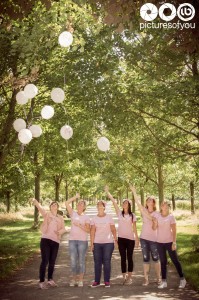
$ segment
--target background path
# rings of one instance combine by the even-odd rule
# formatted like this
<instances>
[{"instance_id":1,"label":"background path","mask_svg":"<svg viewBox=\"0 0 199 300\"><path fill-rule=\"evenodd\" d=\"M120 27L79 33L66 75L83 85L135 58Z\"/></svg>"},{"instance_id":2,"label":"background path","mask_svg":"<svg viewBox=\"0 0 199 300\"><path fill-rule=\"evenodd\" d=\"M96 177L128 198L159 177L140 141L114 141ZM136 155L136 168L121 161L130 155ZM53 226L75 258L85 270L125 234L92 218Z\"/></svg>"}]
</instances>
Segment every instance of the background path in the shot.
<instances>
[{"instance_id":1,"label":"background path","mask_svg":"<svg viewBox=\"0 0 199 300\"><path fill-rule=\"evenodd\" d=\"M176 300L180 299L187 300L199 299L199 294L192 290L188 283L184 290L178 289L179 279L175 270L170 265L168 275L168 288L161 290L158 289L154 280L155 275L152 267L150 276L151 280L149 286L143 287L142 283L144 279L143 274L141 249L136 249L134 253L134 260L135 264L133 280L133 284L130 286L124 286L121 284L122 280L120 265L120 257L117 249L113 252L112 265L111 288L104 288L103 284L97 288L91 288L90 285L93 279L93 258L91 252L88 251L86 265L86 273L83 288L77 287L69 287L70 275L70 262L68 252L68 233L65 233L62 239L56 265L54 277L59 286L56 288L51 288L47 290L40 290L38 287L38 273L40 262L40 255L36 254L31 262L23 269L17 272L15 276L10 281L4 282L0 282L0 300L42 300L47 299L62 300L69 299L73 300L80 299L85 300L110 299L114 300L127 299L142 299L153 300L155 299ZM87 212L90 217L96 214L96 208L92 207L88 207ZM117 218L111 209L111 203L107 203L107 213L111 213L116 222Z\"/></svg>"}]
</instances>

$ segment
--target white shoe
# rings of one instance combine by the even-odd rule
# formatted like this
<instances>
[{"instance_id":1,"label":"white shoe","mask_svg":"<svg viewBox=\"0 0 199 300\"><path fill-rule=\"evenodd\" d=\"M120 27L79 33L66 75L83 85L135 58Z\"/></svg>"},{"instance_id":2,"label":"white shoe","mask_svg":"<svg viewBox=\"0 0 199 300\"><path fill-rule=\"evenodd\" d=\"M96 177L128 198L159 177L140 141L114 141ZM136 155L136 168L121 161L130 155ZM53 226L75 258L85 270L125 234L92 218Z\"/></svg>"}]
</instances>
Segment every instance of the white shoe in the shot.
<instances>
[{"instance_id":1,"label":"white shoe","mask_svg":"<svg viewBox=\"0 0 199 300\"><path fill-rule=\"evenodd\" d=\"M180 281L179 288L184 288L186 285L186 280L185 279L181 279Z\"/></svg>"},{"instance_id":2,"label":"white shoe","mask_svg":"<svg viewBox=\"0 0 199 300\"><path fill-rule=\"evenodd\" d=\"M163 288L166 288L167 286L167 282L166 281L162 281L162 283L157 287L161 289Z\"/></svg>"},{"instance_id":3,"label":"white shoe","mask_svg":"<svg viewBox=\"0 0 199 300\"><path fill-rule=\"evenodd\" d=\"M77 287L83 287L83 281L79 281L77 285L79 286Z\"/></svg>"},{"instance_id":4,"label":"white shoe","mask_svg":"<svg viewBox=\"0 0 199 300\"><path fill-rule=\"evenodd\" d=\"M75 280L71 280L69 284L70 287L73 287L78 284L76 282Z\"/></svg>"}]
</instances>

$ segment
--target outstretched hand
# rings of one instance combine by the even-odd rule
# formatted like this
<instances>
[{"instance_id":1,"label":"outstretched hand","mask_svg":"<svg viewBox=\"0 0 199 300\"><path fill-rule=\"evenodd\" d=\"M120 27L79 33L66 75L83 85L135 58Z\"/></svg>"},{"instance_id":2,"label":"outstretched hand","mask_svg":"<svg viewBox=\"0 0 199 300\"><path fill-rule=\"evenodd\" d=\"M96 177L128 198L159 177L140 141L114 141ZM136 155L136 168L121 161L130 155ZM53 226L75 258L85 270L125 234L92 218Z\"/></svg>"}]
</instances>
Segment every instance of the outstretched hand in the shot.
<instances>
[{"instance_id":1,"label":"outstretched hand","mask_svg":"<svg viewBox=\"0 0 199 300\"><path fill-rule=\"evenodd\" d=\"M104 190L107 194L109 191L109 189L107 185L106 185L104 189Z\"/></svg>"},{"instance_id":2,"label":"outstretched hand","mask_svg":"<svg viewBox=\"0 0 199 300\"><path fill-rule=\"evenodd\" d=\"M80 194L78 193L76 193L76 197L75 195L76 199L78 199L80 198Z\"/></svg>"},{"instance_id":3,"label":"outstretched hand","mask_svg":"<svg viewBox=\"0 0 199 300\"><path fill-rule=\"evenodd\" d=\"M129 186L131 191L135 194L136 194L136 189L134 185L131 185Z\"/></svg>"},{"instance_id":4,"label":"outstretched hand","mask_svg":"<svg viewBox=\"0 0 199 300\"><path fill-rule=\"evenodd\" d=\"M34 198L29 198L29 201L30 205L34 205L34 201L37 199Z\"/></svg>"}]
</instances>

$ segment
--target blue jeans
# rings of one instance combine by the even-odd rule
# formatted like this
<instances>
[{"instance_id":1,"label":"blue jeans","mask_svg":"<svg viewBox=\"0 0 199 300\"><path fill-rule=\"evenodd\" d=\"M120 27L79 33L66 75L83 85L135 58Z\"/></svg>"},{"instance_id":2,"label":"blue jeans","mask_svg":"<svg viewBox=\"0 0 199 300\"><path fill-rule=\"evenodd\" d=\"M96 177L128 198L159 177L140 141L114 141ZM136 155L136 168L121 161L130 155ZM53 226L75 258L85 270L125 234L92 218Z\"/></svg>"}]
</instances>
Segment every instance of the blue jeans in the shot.
<instances>
[{"instance_id":1,"label":"blue jeans","mask_svg":"<svg viewBox=\"0 0 199 300\"><path fill-rule=\"evenodd\" d=\"M88 241L73 240L69 240L69 248L71 264L71 267L73 275L81 274L85 272L85 258L88 247Z\"/></svg>"},{"instance_id":2,"label":"blue jeans","mask_svg":"<svg viewBox=\"0 0 199 300\"><path fill-rule=\"evenodd\" d=\"M178 273L180 278L184 278L184 276L180 262L179 262L176 250L172 250L172 243L157 243L161 266L162 279L165 280L166 280L167 274L167 251Z\"/></svg>"},{"instance_id":3,"label":"blue jeans","mask_svg":"<svg viewBox=\"0 0 199 300\"><path fill-rule=\"evenodd\" d=\"M140 238L141 250L142 248L143 262L146 263L150 263L150 254L152 258L152 259L154 262L158 262L159 261L159 257L157 245L157 242L147 240Z\"/></svg>"},{"instance_id":4,"label":"blue jeans","mask_svg":"<svg viewBox=\"0 0 199 300\"><path fill-rule=\"evenodd\" d=\"M100 283L101 276L102 270L102 266L103 264L104 278L104 282L108 282L110 281L111 265L111 259L114 248L114 243L94 243L94 248L93 252L94 256L94 262L95 278L95 282Z\"/></svg>"},{"instance_id":5,"label":"blue jeans","mask_svg":"<svg viewBox=\"0 0 199 300\"><path fill-rule=\"evenodd\" d=\"M48 264L48 280L49 280L53 279L53 275L55 263L57 256L59 247L59 243L56 242L52 240L45 238L41 238L40 244L41 256L42 260L40 266L39 272L40 282L44 282L45 280L45 278L46 268Z\"/></svg>"}]
</instances>

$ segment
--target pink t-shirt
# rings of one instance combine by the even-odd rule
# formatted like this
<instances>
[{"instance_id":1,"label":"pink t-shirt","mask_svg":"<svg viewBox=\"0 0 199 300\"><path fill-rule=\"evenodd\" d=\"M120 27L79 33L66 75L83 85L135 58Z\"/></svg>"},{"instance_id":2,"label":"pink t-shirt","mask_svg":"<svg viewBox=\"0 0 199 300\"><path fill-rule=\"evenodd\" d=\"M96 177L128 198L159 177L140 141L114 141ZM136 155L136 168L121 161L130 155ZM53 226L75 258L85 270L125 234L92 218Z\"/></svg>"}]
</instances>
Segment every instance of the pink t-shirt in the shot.
<instances>
[{"instance_id":1,"label":"pink t-shirt","mask_svg":"<svg viewBox=\"0 0 199 300\"><path fill-rule=\"evenodd\" d=\"M123 216L121 210L120 213L118 215L118 237L125 238L131 240L135 240L135 235L133 229L133 222L137 222L136 221L136 217L134 213L133 216L133 221L132 220L132 216L128 214L124 214L124 218Z\"/></svg>"},{"instance_id":2,"label":"pink t-shirt","mask_svg":"<svg viewBox=\"0 0 199 300\"><path fill-rule=\"evenodd\" d=\"M95 243L113 243L113 238L111 230L110 225L114 225L114 222L111 216L109 215L105 215L104 217L100 217L96 216L91 219L91 225L94 225L96 229L95 233L94 242Z\"/></svg>"},{"instance_id":3,"label":"pink t-shirt","mask_svg":"<svg viewBox=\"0 0 199 300\"><path fill-rule=\"evenodd\" d=\"M150 241L156 242L157 240L157 230L153 230L152 227L152 221L148 219L144 213L142 213L142 219L143 221L142 228L140 236L140 238ZM159 213L157 211L153 211L150 216L157 217ZM148 213L148 210L145 208L144 208L147 213Z\"/></svg>"},{"instance_id":4,"label":"pink t-shirt","mask_svg":"<svg viewBox=\"0 0 199 300\"><path fill-rule=\"evenodd\" d=\"M75 223L82 224L80 225L90 224L90 220L88 216L84 214L80 215L77 212L73 211L72 210L71 219L71 229L69 237L69 240L74 240L87 241L88 239L88 233L79 227L74 224Z\"/></svg>"},{"instance_id":5,"label":"pink t-shirt","mask_svg":"<svg viewBox=\"0 0 199 300\"><path fill-rule=\"evenodd\" d=\"M52 240L58 243L60 243L61 235L58 235L58 231L65 231L64 221L63 217L58 215L56 216L55 216L50 212L47 213L43 212L44 220L44 221L41 227L42 234L42 238L44 238Z\"/></svg>"},{"instance_id":6,"label":"pink t-shirt","mask_svg":"<svg viewBox=\"0 0 199 300\"><path fill-rule=\"evenodd\" d=\"M171 228L171 224L176 224L176 222L175 217L171 214L170 214L167 216L163 217L160 212L156 217L158 221L157 236L157 242L162 243L168 243L173 242L173 236Z\"/></svg>"}]
</instances>

